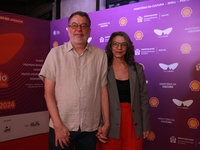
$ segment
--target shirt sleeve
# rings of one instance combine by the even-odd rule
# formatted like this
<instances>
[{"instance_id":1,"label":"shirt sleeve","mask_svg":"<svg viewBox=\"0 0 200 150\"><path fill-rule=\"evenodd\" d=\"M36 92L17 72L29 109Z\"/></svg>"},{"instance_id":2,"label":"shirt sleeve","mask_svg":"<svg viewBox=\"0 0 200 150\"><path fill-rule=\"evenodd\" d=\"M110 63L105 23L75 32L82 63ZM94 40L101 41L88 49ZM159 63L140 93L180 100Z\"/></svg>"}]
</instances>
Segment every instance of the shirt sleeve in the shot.
<instances>
[{"instance_id":1,"label":"shirt sleeve","mask_svg":"<svg viewBox=\"0 0 200 150\"><path fill-rule=\"evenodd\" d=\"M56 71L55 66L56 66L55 61L56 63L55 58L56 54L55 56L55 51L56 50L52 49L47 56L43 65L38 76L39 76L39 77L44 83L44 78L47 78L53 81L54 83L55 81L55 69Z\"/></svg>"},{"instance_id":2,"label":"shirt sleeve","mask_svg":"<svg viewBox=\"0 0 200 150\"><path fill-rule=\"evenodd\" d=\"M105 52L104 53L102 61L101 74L101 87L105 86L106 84L107 86L107 73L108 67L107 56Z\"/></svg>"}]
</instances>

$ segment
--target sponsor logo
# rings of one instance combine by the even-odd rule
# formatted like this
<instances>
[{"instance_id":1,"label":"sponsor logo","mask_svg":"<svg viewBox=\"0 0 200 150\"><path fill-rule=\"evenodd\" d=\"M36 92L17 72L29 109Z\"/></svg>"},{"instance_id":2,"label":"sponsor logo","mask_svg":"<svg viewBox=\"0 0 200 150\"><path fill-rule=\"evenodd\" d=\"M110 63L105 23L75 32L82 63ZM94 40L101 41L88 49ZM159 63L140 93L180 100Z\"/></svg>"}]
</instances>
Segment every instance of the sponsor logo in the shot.
<instances>
[{"instance_id":1,"label":"sponsor logo","mask_svg":"<svg viewBox=\"0 0 200 150\"><path fill-rule=\"evenodd\" d=\"M190 44L186 43L185 43L181 45L180 50L182 53L183 54L189 54L191 50L191 48Z\"/></svg>"},{"instance_id":2,"label":"sponsor logo","mask_svg":"<svg viewBox=\"0 0 200 150\"><path fill-rule=\"evenodd\" d=\"M40 122L38 121L34 121L36 122L31 122L30 125L30 127L40 126Z\"/></svg>"},{"instance_id":3,"label":"sponsor logo","mask_svg":"<svg viewBox=\"0 0 200 150\"><path fill-rule=\"evenodd\" d=\"M195 143L195 139L188 138L184 137L178 137L176 138L175 136L171 136L170 139L170 143L178 144L185 145L189 145L187 144L194 145Z\"/></svg>"},{"instance_id":4,"label":"sponsor logo","mask_svg":"<svg viewBox=\"0 0 200 150\"><path fill-rule=\"evenodd\" d=\"M108 41L110 37L111 36L107 36L103 37L100 37L99 42L101 43L108 42Z\"/></svg>"},{"instance_id":5,"label":"sponsor logo","mask_svg":"<svg viewBox=\"0 0 200 150\"><path fill-rule=\"evenodd\" d=\"M104 23L99 23L98 25L100 28L107 27L109 26L110 22L102 22Z\"/></svg>"},{"instance_id":6,"label":"sponsor logo","mask_svg":"<svg viewBox=\"0 0 200 150\"><path fill-rule=\"evenodd\" d=\"M139 23L143 22L143 17L141 16L140 15L137 19L138 24Z\"/></svg>"},{"instance_id":7,"label":"sponsor logo","mask_svg":"<svg viewBox=\"0 0 200 150\"><path fill-rule=\"evenodd\" d=\"M143 17L143 21L146 22L152 21L153 20L158 19L158 14L147 14L149 15L144 15Z\"/></svg>"},{"instance_id":8,"label":"sponsor logo","mask_svg":"<svg viewBox=\"0 0 200 150\"><path fill-rule=\"evenodd\" d=\"M159 83L159 84L161 87L166 89L167 88L171 89L175 87L177 84L175 83Z\"/></svg>"},{"instance_id":9,"label":"sponsor logo","mask_svg":"<svg viewBox=\"0 0 200 150\"><path fill-rule=\"evenodd\" d=\"M159 101L156 97L152 97L149 101L150 105L153 107L157 107L159 105Z\"/></svg>"},{"instance_id":10,"label":"sponsor logo","mask_svg":"<svg viewBox=\"0 0 200 150\"><path fill-rule=\"evenodd\" d=\"M150 47L148 48L141 48L141 51L140 49L136 49L135 51L135 55L142 55L155 54L156 52L156 48Z\"/></svg>"},{"instance_id":11,"label":"sponsor logo","mask_svg":"<svg viewBox=\"0 0 200 150\"><path fill-rule=\"evenodd\" d=\"M196 71L200 71L200 64L199 62L196 66Z\"/></svg>"},{"instance_id":12,"label":"sponsor logo","mask_svg":"<svg viewBox=\"0 0 200 150\"><path fill-rule=\"evenodd\" d=\"M184 7L181 11L182 16L185 17L190 17L192 13L192 9L189 7Z\"/></svg>"},{"instance_id":13,"label":"sponsor logo","mask_svg":"<svg viewBox=\"0 0 200 150\"><path fill-rule=\"evenodd\" d=\"M154 141L155 137L155 136L154 132L151 131L148 136L147 139L147 140L152 141Z\"/></svg>"},{"instance_id":14,"label":"sponsor logo","mask_svg":"<svg viewBox=\"0 0 200 150\"><path fill-rule=\"evenodd\" d=\"M173 104L175 104L180 107L184 108L188 108L191 104L192 106L193 100L188 100L182 101L174 98L174 99L171 100L175 103Z\"/></svg>"},{"instance_id":15,"label":"sponsor logo","mask_svg":"<svg viewBox=\"0 0 200 150\"><path fill-rule=\"evenodd\" d=\"M92 37L89 37L87 41L89 43L92 41Z\"/></svg>"},{"instance_id":16,"label":"sponsor logo","mask_svg":"<svg viewBox=\"0 0 200 150\"><path fill-rule=\"evenodd\" d=\"M140 55L141 53L139 52L142 52L138 49L135 50L135 55Z\"/></svg>"},{"instance_id":17,"label":"sponsor logo","mask_svg":"<svg viewBox=\"0 0 200 150\"><path fill-rule=\"evenodd\" d=\"M163 30L158 29L154 29L154 33L158 35L159 36L166 36L170 34L172 32L173 28L171 27Z\"/></svg>"},{"instance_id":18,"label":"sponsor logo","mask_svg":"<svg viewBox=\"0 0 200 150\"><path fill-rule=\"evenodd\" d=\"M190 118L187 123L188 123L189 128L193 129L197 129L199 125L199 121L195 118Z\"/></svg>"},{"instance_id":19,"label":"sponsor logo","mask_svg":"<svg viewBox=\"0 0 200 150\"><path fill-rule=\"evenodd\" d=\"M200 32L200 26L195 26L193 27L189 27L185 28L185 32L186 31L189 33L195 33Z\"/></svg>"},{"instance_id":20,"label":"sponsor logo","mask_svg":"<svg viewBox=\"0 0 200 150\"><path fill-rule=\"evenodd\" d=\"M200 89L200 82L196 80L194 80L190 82L189 86L192 91L199 91Z\"/></svg>"},{"instance_id":21,"label":"sponsor logo","mask_svg":"<svg viewBox=\"0 0 200 150\"><path fill-rule=\"evenodd\" d=\"M6 126L4 130L4 133L11 132L11 126Z\"/></svg>"},{"instance_id":22,"label":"sponsor logo","mask_svg":"<svg viewBox=\"0 0 200 150\"><path fill-rule=\"evenodd\" d=\"M136 31L134 35L135 39L138 40L142 40L143 36L144 36L142 31Z\"/></svg>"},{"instance_id":23,"label":"sponsor logo","mask_svg":"<svg viewBox=\"0 0 200 150\"><path fill-rule=\"evenodd\" d=\"M177 68L178 64L178 63L169 64L169 65L163 63L159 63L160 68L161 68L166 71L171 72Z\"/></svg>"},{"instance_id":24,"label":"sponsor logo","mask_svg":"<svg viewBox=\"0 0 200 150\"><path fill-rule=\"evenodd\" d=\"M157 119L161 121L161 123L169 124L171 124L176 120L172 118L159 118Z\"/></svg>"},{"instance_id":25,"label":"sponsor logo","mask_svg":"<svg viewBox=\"0 0 200 150\"><path fill-rule=\"evenodd\" d=\"M176 139L173 135L171 138L170 136L170 143L176 143Z\"/></svg>"},{"instance_id":26,"label":"sponsor logo","mask_svg":"<svg viewBox=\"0 0 200 150\"><path fill-rule=\"evenodd\" d=\"M54 30L53 33L54 37L55 36L60 34L60 31L56 30ZM67 29L67 28L66 27L66 29Z\"/></svg>"},{"instance_id":27,"label":"sponsor logo","mask_svg":"<svg viewBox=\"0 0 200 150\"><path fill-rule=\"evenodd\" d=\"M119 22L120 26L126 26L127 22L128 22L127 18L123 17L121 18L120 18Z\"/></svg>"},{"instance_id":28,"label":"sponsor logo","mask_svg":"<svg viewBox=\"0 0 200 150\"><path fill-rule=\"evenodd\" d=\"M55 47L59 45L57 41L54 41L53 43L53 47Z\"/></svg>"}]
</instances>

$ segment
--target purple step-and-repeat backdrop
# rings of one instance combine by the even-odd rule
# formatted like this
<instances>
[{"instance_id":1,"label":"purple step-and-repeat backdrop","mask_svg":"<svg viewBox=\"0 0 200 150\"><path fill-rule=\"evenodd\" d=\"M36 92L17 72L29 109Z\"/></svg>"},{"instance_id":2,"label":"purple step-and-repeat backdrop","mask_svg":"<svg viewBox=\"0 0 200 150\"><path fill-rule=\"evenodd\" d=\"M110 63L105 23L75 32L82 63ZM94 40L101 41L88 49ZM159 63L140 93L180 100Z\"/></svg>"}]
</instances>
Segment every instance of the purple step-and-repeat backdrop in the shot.
<instances>
[{"instance_id":1,"label":"purple step-and-repeat backdrop","mask_svg":"<svg viewBox=\"0 0 200 150\"><path fill-rule=\"evenodd\" d=\"M148 1L142 2L114 8L90 13L89 12L92 22L91 30L92 29L91 35L88 41L90 44L98 46L104 49L109 38L112 32L117 31L125 31L131 38L135 47L136 61L143 64L147 80L149 92L149 103L151 107L151 117L152 131L147 140L144 140L144 150L150 149L153 150L173 150L177 149L186 150L200 150L200 129L199 125L200 117L199 109L200 105L200 18L199 0L150 0ZM63 44L69 40L67 30L68 18L61 19L51 22L50 27L51 45L52 47Z\"/></svg>"}]
</instances>

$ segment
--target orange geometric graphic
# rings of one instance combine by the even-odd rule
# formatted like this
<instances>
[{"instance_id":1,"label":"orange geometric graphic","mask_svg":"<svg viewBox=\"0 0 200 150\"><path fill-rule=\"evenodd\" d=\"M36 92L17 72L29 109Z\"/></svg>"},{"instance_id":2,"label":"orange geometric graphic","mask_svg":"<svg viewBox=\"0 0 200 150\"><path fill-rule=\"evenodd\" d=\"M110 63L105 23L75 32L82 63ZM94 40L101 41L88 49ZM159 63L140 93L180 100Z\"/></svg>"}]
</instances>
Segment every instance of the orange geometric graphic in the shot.
<instances>
[{"instance_id":1,"label":"orange geometric graphic","mask_svg":"<svg viewBox=\"0 0 200 150\"><path fill-rule=\"evenodd\" d=\"M6 33L8 34L4 34L0 35L0 44L1 48L0 55L0 64L4 64L11 60L17 53L21 48L24 42L24 36L22 34L16 33Z\"/></svg>"},{"instance_id":2,"label":"orange geometric graphic","mask_svg":"<svg viewBox=\"0 0 200 150\"><path fill-rule=\"evenodd\" d=\"M151 131L148 136L147 139L147 140L152 141L154 141L155 137L155 136L154 132Z\"/></svg>"},{"instance_id":3,"label":"orange geometric graphic","mask_svg":"<svg viewBox=\"0 0 200 150\"><path fill-rule=\"evenodd\" d=\"M181 45L180 49L182 53L182 54L186 54L190 53L191 49L191 47L188 43L184 43L186 44Z\"/></svg>"},{"instance_id":4,"label":"orange geometric graphic","mask_svg":"<svg viewBox=\"0 0 200 150\"><path fill-rule=\"evenodd\" d=\"M182 16L185 17L190 17L192 13L192 9L189 7L184 7L181 12Z\"/></svg>"},{"instance_id":5,"label":"orange geometric graphic","mask_svg":"<svg viewBox=\"0 0 200 150\"><path fill-rule=\"evenodd\" d=\"M143 36L143 32L141 31L136 31L134 35L135 39L138 40L142 40Z\"/></svg>"},{"instance_id":6,"label":"orange geometric graphic","mask_svg":"<svg viewBox=\"0 0 200 150\"><path fill-rule=\"evenodd\" d=\"M120 26L126 26L127 22L128 22L127 19L128 18L123 17L121 18L120 18L119 22Z\"/></svg>"},{"instance_id":7,"label":"orange geometric graphic","mask_svg":"<svg viewBox=\"0 0 200 150\"><path fill-rule=\"evenodd\" d=\"M199 91L200 89L200 82L196 80L194 80L190 82L189 86L192 91Z\"/></svg>"},{"instance_id":8,"label":"orange geometric graphic","mask_svg":"<svg viewBox=\"0 0 200 150\"><path fill-rule=\"evenodd\" d=\"M188 121L189 128L196 129L197 129L199 125L199 121L195 118L190 118Z\"/></svg>"},{"instance_id":9,"label":"orange geometric graphic","mask_svg":"<svg viewBox=\"0 0 200 150\"><path fill-rule=\"evenodd\" d=\"M157 107L159 105L159 101L156 97L152 97L149 101L150 105L153 107Z\"/></svg>"},{"instance_id":10,"label":"orange geometric graphic","mask_svg":"<svg viewBox=\"0 0 200 150\"><path fill-rule=\"evenodd\" d=\"M53 42L53 47L54 47L58 46L58 42L56 41Z\"/></svg>"}]
</instances>

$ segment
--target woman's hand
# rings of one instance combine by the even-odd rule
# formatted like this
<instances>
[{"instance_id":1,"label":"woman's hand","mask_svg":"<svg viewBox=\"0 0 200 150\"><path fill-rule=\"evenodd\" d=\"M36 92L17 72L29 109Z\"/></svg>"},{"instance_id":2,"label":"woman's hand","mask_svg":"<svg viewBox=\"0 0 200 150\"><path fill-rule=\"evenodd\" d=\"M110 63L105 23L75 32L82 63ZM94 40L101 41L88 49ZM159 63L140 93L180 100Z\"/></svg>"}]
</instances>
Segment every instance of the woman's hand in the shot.
<instances>
[{"instance_id":1,"label":"woman's hand","mask_svg":"<svg viewBox=\"0 0 200 150\"><path fill-rule=\"evenodd\" d=\"M149 131L145 131L144 133L143 131L143 137L144 139L147 138L150 132Z\"/></svg>"},{"instance_id":2,"label":"woman's hand","mask_svg":"<svg viewBox=\"0 0 200 150\"><path fill-rule=\"evenodd\" d=\"M98 128L98 131L96 135L99 141L103 142L101 143L106 143L107 141L107 137L106 136L109 129L109 127L102 126Z\"/></svg>"}]
</instances>

